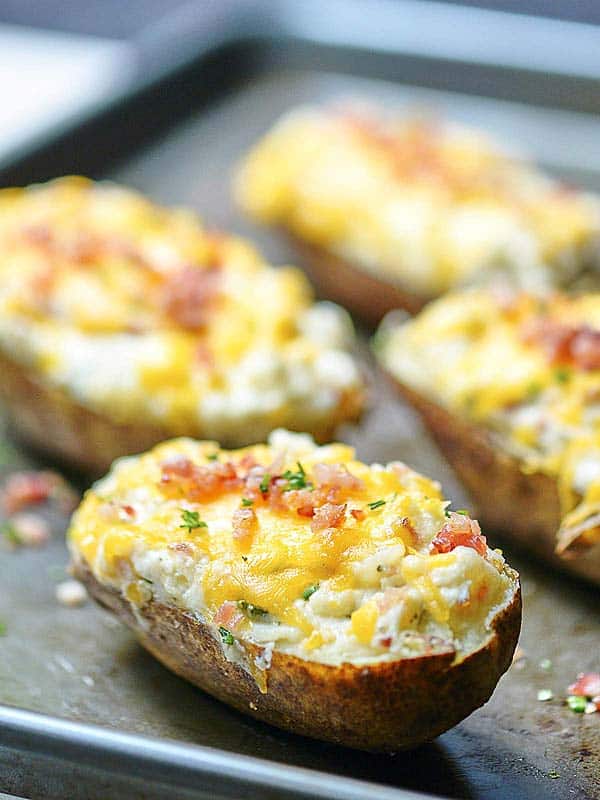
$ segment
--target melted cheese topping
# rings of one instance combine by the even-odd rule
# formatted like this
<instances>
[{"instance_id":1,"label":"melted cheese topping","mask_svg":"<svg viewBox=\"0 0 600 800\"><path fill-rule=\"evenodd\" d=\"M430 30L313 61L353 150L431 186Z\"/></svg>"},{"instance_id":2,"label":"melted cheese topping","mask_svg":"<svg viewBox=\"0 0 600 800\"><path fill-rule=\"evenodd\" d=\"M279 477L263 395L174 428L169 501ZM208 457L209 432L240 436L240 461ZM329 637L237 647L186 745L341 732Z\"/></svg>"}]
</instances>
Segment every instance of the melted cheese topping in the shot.
<instances>
[{"instance_id":1,"label":"melted cheese topping","mask_svg":"<svg viewBox=\"0 0 600 800\"><path fill-rule=\"evenodd\" d=\"M268 444L231 452L220 450L215 443L179 439L160 445L145 455L119 460L106 478L90 489L72 521L68 542L75 558L84 560L99 580L116 587L137 607L152 597L193 612L219 630L227 651L240 639L327 663L372 661L449 650L460 656L481 644L490 634L489 621L514 594L514 574L506 567L500 553L483 547L484 557L470 547L460 546L447 553L430 554L432 540L448 520L439 485L399 463L369 466L356 460L352 448L339 444L317 447L310 437L280 430L273 433ZM208 474L231 462L241 475L250 463L269 489L259 494L248 485L221 486L200 499L188 483L164 483L164 469L183 458ZM353 484L338 487L337 512L324 527L316 524L319 509L307 514L302 506L323 491L319 476L324 465L335 465ZM284 480L301 480L304 498L298 511L286 488L274 498L275 487ZM240 535L235 516L250 509L254 522Z\"/></svg>"},{"instance_id":2,"label":"melted cheese topping","mask_svg":"<svg viewBox=\"0 0 600 800\"><path fill-rule=\"evenodd\" d=\"M500 447L518 457L525 472L541 471L557 479L565 517L559 536L560 549L600 542L597 516L600 511L600 294L581 295L575 298L555 294L545 297L484 291L473 291L449 296L431 304L413 320L400 324L384 320L376 341L377 352L387 369L401 382L465 418L486 426ZM583 332L586 349L579 361L566 349L570 330Z\"/></svg>"},{"instance_id":3,"label":"melted cheese topping","mask_svg":"<svg viewBox=\"0 0 600 800\"><path fill-rule=\"evenodd\" d=\"M360 406L362 382L352 358L346 352L353 342L352 326L345 312L331 304L314 304L307 280L295 268L272 269L245 241L206 231L193 213L183 209L162 209L136 193L111 184L96 184L80 178L64 178L45 185L0 191L0 347L48 381L63 388L79 401L119 421L158 421L174 434L215 435L225 441L242 444L259 440L276 425L301 426L316 431L332 418L351 418Z\"/></svg>"},{"instance_id":4,"label":"melted cheese topping","mask_svg":"<svg viewBox=\"0 0 600 800\"><path fill-rule=\"evenodd\" d=\"M568 190L530 166L506 156L479 131L409 118L383 118L383 114L303 108L284 117L251 151L238 173L237 193L240 204L251 216L263 222L285 226L296 235L422 296L433 296L456 286L477 284L501 276L526 289L563 284L583 270L592 256L596 262L600 217L598 201L590 196Z\"/></svg>"}]
</instances>

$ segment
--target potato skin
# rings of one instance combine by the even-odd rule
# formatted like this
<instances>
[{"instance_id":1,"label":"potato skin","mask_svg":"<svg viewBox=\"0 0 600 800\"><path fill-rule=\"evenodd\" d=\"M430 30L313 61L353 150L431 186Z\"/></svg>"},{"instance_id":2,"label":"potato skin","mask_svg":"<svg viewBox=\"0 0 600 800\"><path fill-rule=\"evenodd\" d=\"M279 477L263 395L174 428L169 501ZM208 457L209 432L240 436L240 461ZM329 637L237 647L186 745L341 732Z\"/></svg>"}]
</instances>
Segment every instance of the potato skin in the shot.
<instances>
[{"instance_id":1,"label":"potato skin","mask_svg":"<svg viewBox=\"0 0 600 800\"><path fill-rule=\"evenodd\" d=\"M561 521L561 514L557 482L554 478L541 472L527 473L522 470L519 460L497 446L485 429L462 419L392 378L403 397L418 411L424 423L442 452L469 492L475 504L475 514L485 529L502 533L514 540L554 566L596 583L600 583L600 547L570 558L556 555L557 534Z\"/></svg>"},{"instance_id":2,"label":"potato skin","mask_svg":"<svg viewBox=\"0 0 600 800\"><path fill-rule=\"evenodd\" d=\"M99 582L84 563L75 557L74 572L97 602L117 615L134 631L141 644L169 669L229 705L258 719L292 732L363 750L391 752L411 748L434 738L459 722L489 699L499 679L510 664L519 633L521 620L521 596L518 575L506 567L514 585L512 601L494 619L489 640L471 655L453 665L453 654L426 656L367 666L355 666L345 663L338 667L303 660L274 650L267 676L267 693L261 693L254 680L242 667L227 660L209 627L185 611L152 600L134 614L129 603L118 591ZM255 645L249 645L256 653L261 649Z\"/></svg>"},{"instance_id":3,"label":"potato skin","mask_svg":"<svg viewBox=\"0 0 600 800\"><path fill-rule=\"evenodd\" d=\"M99 477L106 473L116 458L146 451L157 444L176 435L187 435L198 438L212 438L209 431L194 430L174 432L166 427L142 419L134 423L120 423L77 402L66 391L48 384L32 370L24 367L0 350L0 399L6 410L9 421L16 434L35 449L65 464L82 470L94 477ZM332 440L337 427L344 422L358 421L362 410L362 395L346 397L334 413L317 428L311 432L317 442L323 443ZM220 439L224 447L243 446L264 438L264 430L251 431L248 441ZM291 419L287 427L294 428ZM299 419L299 430L304 430Z\"/></svg>"},{"instance_id":4,"label":"potato skin","mask_svg":"<svg viewBox=\"0 0 600 800\"><path fill-rule=\"evenodd\" d=\"M413 294L323 249L305 241L287 232L286 235L302 259L302 265L321 297L333 300L346 308L371 327L376 327L386 314L393 310L402 309L411 314L417 314L431 298Z\"/></svg>"}]
</instances>

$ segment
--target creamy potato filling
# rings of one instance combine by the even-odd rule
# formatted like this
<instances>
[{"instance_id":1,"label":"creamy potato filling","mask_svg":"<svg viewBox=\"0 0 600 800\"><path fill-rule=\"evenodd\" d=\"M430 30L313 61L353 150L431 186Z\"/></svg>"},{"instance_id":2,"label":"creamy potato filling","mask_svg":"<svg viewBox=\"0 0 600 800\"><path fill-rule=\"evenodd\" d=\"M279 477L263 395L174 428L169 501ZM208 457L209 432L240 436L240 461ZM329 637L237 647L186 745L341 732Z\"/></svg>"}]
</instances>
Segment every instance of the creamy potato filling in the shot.
<instances>
[{"instance_id":1,"label":"creamy potato filling","mask_svg":"<svg viewBox=\"0 0 600 800\"><path fill-rule=\"evenodd\" d=\"M563 527L581 524L600 512L600 295L588 294L571 299L561 295L538 296L489 291L470 291L436 301L411 322L382 324L375 346L383 363L398 380L469 420L486 425L499 447L520 458L526 471L541 471L557 478L565 515ZM600 540L596 523L584 530L589 544Z\"/></svg>"},{"instance_id":2,"label":"creamy potato filling","mask_svg":"<svg viewBox=\"0 0 600 800\"><path fill-rule=\"evenodd\" d=\"M273 647L302 658L331 664L376 662L429 653L450 652L457 660L484 643L491 634L490 621L514 594L514 578L499 552L488 548L476 522L463 513L450 512L438 485L398 462L369 466L356 460L352 448L338 444L317 447L310 437L280 430L273 433L268 444L237 451L221 451L215 443L181 439L163 444L142 456L118 460L108 476L93 486L74 517L68 538L74 558L83 560L101 582L115 587L138 609L152 599L183 608L209 624L231 658L242 658L244 642L253 642L270 653Z\"/></svg>"},{"instance_id":3,"label":"creamy potato filling","mask_svg":"<svg viewBox=\"0 0 600 800\"><path fill-rule=\"evenodd\" d=\"M44 380L67 391L75 400L118 421L160 423L174 434L211 435L232 443L262 440L278 424L315 430L332 418L353 418L361 404L363 380L350 353L355 336L347 313L331 303L314 304L307 282L297 269L269 267L244 241L206 231L191 212L158 208L138 195L115 186L71 178L24 190L0 191L0 348Z\"/></svg>"},{"instance_id":4,"label":"creamy potato filling","mask_svg":"<svg viewBox=\"0 0 600 800\"><path fill-rule=\"evenodd\" d=\"M566 190L563 186L527 164L506 155L478 131L426 119L394 117L363 109L300 108L283 117L246 157L237 176L237 195L242 208L261 222L285 226L296 235L415 293L431 297L451 288L490 282L499 276L516 286L530 290L566 284L590 266L598 263L598 238L600 231L600 206L593 196Z\"/></svg>"}]
</instances>

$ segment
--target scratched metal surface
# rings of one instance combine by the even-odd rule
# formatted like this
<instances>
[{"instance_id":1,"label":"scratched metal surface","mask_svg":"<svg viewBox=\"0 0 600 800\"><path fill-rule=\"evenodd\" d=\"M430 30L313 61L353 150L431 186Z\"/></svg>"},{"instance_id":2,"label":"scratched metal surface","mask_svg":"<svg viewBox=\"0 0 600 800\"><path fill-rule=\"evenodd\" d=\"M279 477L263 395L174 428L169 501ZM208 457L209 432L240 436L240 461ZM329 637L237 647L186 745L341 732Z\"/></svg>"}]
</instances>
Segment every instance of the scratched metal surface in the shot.
<instances>
[{"instance_id":1,"label":"scratched metal surface","mask_svg":"<svg viewBox=\"0 0 600 800\"><path fill-rule=\"evenodd\" d=\"M0 702L112 728L202 744L246 754L454 798L545 800L591 800L600 797L600 715L575 715L560 703L566 686L579 671L600 668L599 591L547 571L506 547L511 562L522 571L525 613L521 644L526 657L508 671L490 702L448 734L408 755L382 756L359 754L285 734L241 716L170 674L141 649L121 625L91 604L77 610L59 607L53 592L67 559L59 523L50 547L37 551L0 552L0 618L7 623L7 634L0 639ZM600 189L600 150L597 120L550 110L533 110L506 103L450 95L313 72L271 72L254 79L175 128L109 176L144 190L157 201L195 206L208 222L252 236L276 263L295 261L293 254L271 236L246 223L232 207L228 186L232 165L247 146L285 109L300 102L341 94L376 95L393 102L441 107L460 119L482 123L536 154L565 175L575 172ZM342 433L357 446L361 458L383 461L398 457L443 481L447 495L463 506L468 500L410 412L375 375L372 408L360 429ZM33 457L17 449L4 452L5 470L17 464L36 463ZM541 688L552 688L557 700L540 704L535 695ZM553 669L543 672L538 662L551 658ZM560 132L577 144L565 151Z\"/></svg>"}]
</instances>

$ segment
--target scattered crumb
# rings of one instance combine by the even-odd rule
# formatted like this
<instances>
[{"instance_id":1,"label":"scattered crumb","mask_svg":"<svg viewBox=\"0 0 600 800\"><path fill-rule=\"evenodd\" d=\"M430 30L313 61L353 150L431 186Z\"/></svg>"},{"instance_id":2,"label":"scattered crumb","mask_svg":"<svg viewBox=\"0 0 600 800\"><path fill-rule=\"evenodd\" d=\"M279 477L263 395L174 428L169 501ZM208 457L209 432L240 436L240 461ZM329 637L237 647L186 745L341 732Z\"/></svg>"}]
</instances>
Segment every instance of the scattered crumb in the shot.
<instances>
[{"instance_id":1,"label":"scattered crumb","mask_svg":"<svg viewBox=\"0 0 600 800\"><path fill-rule=\"evenodd\" d=\"M60 474L46 469L45 471L18 471L11 474L6 480L0 494L0 504L7 515L13 515L33 505L37 505L52 499L64 513L69 513L76 507L78 495Z\"/></svg>"},{"instance_id":2,"label":"scattered crumb","mask_svg":"<svg viewBox=\"0 0 600 800\"><path fill-rule=\"evenodd\" d=\"M250 709L254 711L256 711L258 707L257 706L253 701L250 701L249 706Z\"/></svg>"},{"instance_id":3,"label":"scattered crumb","mask_svg":"<svg viewBox=\"0 0 600 800\"><path fill-rule=\"evenodd\" d=\"M537 700L542 702L546 702L552 700L554 696L553 692L549 689L542 689L537 692Z\"/></svg>"},{"instance_id":4,"label":"scattered crumb","mask_svg":"<svg viewBox=\"0 0 600 800\"><path fill-rule=\"evenodd\" d=\"M552 670L553 666L552 661L547 658L543 658L539 663L539 668L544 671L548 671Z\"/></svg>"},{"instance_id":5,"label":"scattered crumb","mask_svg":"<svg viewBox=\"0 0 600 800\"><path fill-rule=\"evenodd\" d=\"M61 604L70 607L82 606L87 600L87 592L82 583L74 579L69 579L58 584L55 591L56 599Z\"/></svg>"},{"instance_id":6,"label":"scattered crumb","mask_svg":"<svg viewBox=\"0 0 600 800\"><path fill-rule=\"evenodd\" d=\"M82 680L86 686L90 687L94 687L95 686L95 682L93 678L92 677L88 675L84 675L83 677L82 675Z\"/></svg>"},{"instance_id":7,"label":"scattered crumb","mask_svg":"<svg viewBox=\"0 0 600 800\"><path fill-rule=\"evenodd\" d=\"M22 512L14 515L8 522L17 540L19 545L26 547L42 547L49 541L51 532L49 523L42 517L38 514L26 512Z\"/></svg>"},{"instance_id":8,"label":"scattered crumb","mask_svg":"<svg viewBox=\"0 0 600 800\"><path fill-rule=\"evenodd\" d=\"M567 695L566 702L569 708L576 713L582 713L589 714L600 712L600 673L579 673L575 682L567 687Z\"/></svg>"}]
</instances>

